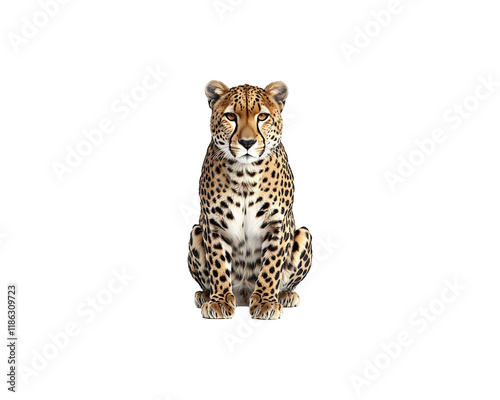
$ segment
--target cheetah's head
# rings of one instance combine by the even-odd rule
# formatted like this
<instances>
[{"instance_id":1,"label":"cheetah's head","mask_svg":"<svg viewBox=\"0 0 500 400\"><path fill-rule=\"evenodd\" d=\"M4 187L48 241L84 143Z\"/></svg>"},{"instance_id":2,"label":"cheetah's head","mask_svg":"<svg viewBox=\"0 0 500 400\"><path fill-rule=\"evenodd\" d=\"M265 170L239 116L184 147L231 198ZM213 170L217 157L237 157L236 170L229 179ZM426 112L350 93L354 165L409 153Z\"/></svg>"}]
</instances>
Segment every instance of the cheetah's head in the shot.
<instances>
[{"instance_id":1,"label":"cheetah's head","mask_svg":"<svg viewBox=\"0 0 500 400\"><path fill-rule=\"evenodd\" d=\"M282 82L273 82L264 89L248 85L237 86L230 89L220 81L210 81L204 89L212 112L211 121L211 131L213 140L223 156L241 163L248 164L261 160L271 153L274 148L280 143L283 123L281 114L288 94L287 86Z\"/></svg>"}]
</instances>

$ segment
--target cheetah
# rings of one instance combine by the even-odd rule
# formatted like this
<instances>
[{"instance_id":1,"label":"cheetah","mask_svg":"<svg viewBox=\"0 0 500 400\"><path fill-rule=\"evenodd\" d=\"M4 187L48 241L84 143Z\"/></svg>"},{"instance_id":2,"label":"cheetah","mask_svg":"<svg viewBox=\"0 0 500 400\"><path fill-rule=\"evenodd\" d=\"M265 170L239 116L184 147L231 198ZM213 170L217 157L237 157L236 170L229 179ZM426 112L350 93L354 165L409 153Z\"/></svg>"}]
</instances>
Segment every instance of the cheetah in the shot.
<instances>
[{"instance_id":1,"label":"cheetah","mask_svg":"<svg viewBox=\"0 0 500 400\"><path fill-rule=\"evenodd\" d=\"M294 197L294 183L286 152L281 141L283 121L281 115L289 90L283 82L273 82L264 89L246 84L231 88L218 81L210 81L204 89L211 112L211 140L203 163L199 187L201 211L198 225L194 225L190 235L188 261L190 273L202 289L195 293L195 305L200 308L203 318L216 319L233 318L236 306L248 306L252 318L263 319L281 319L284 307L295 307L299 305L300 299L295 289L308 273L312 260L312 236L307 228L296 229L292 208Z\"/></svg>"}]
</instances>

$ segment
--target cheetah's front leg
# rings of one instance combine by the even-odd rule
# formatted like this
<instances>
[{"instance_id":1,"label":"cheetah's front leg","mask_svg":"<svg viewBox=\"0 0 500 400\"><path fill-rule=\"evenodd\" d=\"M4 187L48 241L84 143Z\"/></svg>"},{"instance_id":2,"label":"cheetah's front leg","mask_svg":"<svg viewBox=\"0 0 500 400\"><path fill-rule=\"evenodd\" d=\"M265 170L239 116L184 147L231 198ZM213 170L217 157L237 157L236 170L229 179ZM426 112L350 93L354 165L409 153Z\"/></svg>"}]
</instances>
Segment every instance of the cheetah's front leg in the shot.
<instances>
[{"instance_id":1,"label":"cheetah's front leg","mask_svg":"<svg viewBox=\"0 0 500 400\"><path fill-rule=\"evenodd\" d=\"M269 233L267 238L263 244L263 249L262 266L256 283L256 287L250 299L250 313L252 318L263 319L277 319L281 318L283 311L283 307L278 301L278 294L282 268L286 259L285 254L285 248L286 244L283 238L283 235L278 228L274 234Z\"/></svg>"},{"instance_id":2,"label":"cheetah's front leg","mask_svg":"<svg viewBox=\"0 0 500 400\"><path fill-rule=\"evenodd\" d=\"M203 237L205 246L206 260L209 272L210 299L201 306L202 317L213 319L232 318L234 314L236 305L235 298L232 291L230 276L230 269L231 257L227 245L218 232L210 230L207 226L203 233Z\"/></svg>"}]
</instances>

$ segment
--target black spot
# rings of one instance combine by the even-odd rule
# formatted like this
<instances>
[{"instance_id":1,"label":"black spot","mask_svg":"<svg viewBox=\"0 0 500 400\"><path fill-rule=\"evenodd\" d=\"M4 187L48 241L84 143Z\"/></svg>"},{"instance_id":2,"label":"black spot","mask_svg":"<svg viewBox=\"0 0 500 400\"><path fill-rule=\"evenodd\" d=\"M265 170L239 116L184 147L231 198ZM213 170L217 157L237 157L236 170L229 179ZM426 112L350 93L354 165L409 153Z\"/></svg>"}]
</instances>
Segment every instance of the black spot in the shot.
<instances>
[{"instance_id":1,"label":"black spot","mask_svg":"<svg viewBox=\"0 0 500 400\"><path fill-rule=\"evenodd\" d=\"M220 224L214 219L213 218L208 221L213 225L217 227L222 228Z\"/></svg>"},{"instance_id":2,"label":"black spot","mask_svg":"<svg viewBox=\"0 0 500 400\"><path fill-rule=\"evenodd\" d=\"M263 204L263 205L259 211L264 211L268 209L270 205L269 203L267 203Z\"/></svg>"}]
</instances>

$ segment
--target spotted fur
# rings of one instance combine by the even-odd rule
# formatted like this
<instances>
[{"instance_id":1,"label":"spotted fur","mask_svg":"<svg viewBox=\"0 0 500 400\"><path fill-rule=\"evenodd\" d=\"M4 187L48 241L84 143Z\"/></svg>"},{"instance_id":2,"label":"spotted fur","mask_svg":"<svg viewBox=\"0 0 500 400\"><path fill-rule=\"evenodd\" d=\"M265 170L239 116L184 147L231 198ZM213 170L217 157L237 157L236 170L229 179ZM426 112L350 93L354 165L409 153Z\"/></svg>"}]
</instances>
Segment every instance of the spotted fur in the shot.
<instances>
[{"instance_id":1,"label":"spotted fur","mask_svg":"<svg viewBox=\"0 0 500 400\"><path fill-rule=\"evenodd\" d=\"M212 113L210 126L212 137L203 165L199 188L201 211L199 223L193 227L190 237L188 263L191 274L203 290L195 294L195 303L201 310L204 318L230 318L234 315L235 307L248 305L253 318L266 319L276 319L281 318L283 307L296 307L301 300L294 290L308 273L312 259L311 235L306 227L296 229L292 209L294 194L293 176L281 139L283 122L281 114L289 91L283 82L274 82L263 89L248 85L238 86L230 89L220 81L210 81L205 90Z\"/></svg>"}]
</instances>

